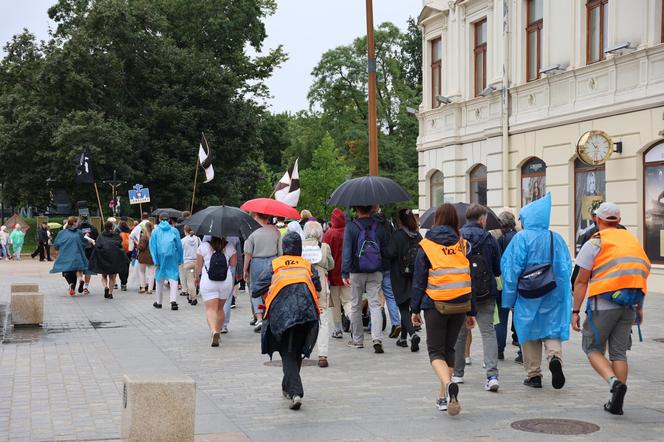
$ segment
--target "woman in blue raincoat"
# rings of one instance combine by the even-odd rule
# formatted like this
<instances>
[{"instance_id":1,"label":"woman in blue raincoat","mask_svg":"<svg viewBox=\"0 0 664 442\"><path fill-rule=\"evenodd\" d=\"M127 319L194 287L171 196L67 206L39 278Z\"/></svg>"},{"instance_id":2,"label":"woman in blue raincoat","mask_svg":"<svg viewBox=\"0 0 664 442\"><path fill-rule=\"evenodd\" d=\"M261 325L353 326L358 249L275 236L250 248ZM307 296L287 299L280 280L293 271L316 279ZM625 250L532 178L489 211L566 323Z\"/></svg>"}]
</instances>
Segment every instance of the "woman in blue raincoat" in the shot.
<instances>
[{"instance_id":1,"label":"woman in blue raincoat","mask_svg":"<svg viewBox=\"0 0 664 442\"><path fill-rule=\"evenodd\" d=\"M155 308L162 308L163 290L165 283L169 283L171 307L171 310L178 310L177 297L177 289L179 274L179 267L183 262L183 251L179 231L174 227L169 224L167 216L160 219L160 223L154 230L150 238L149 245L150 250L155 267L155 278L157 282L156 293L156 298L153 304Z\"/></svg>"},{"instance_id":2,"label":"woman in blue raincoat","mask_svg":"<svg viewBox=\"0 0 664 442\"><path fill-rule=\"evenodd\" d=\"M551 196L548 192L545 197L531 203L521 209L520 216L523 230L516 234L502 256L501 265L503 279L502 308L513 308L513 315L519 341L522 345L524 364L528 377L524 380L524 384L535 388L541 388L541 368L542 346L544 345L554 388L558 389L563 387L565 380L562 370L562 349L561 342L568 340L572 306L572 294L570 280L572 267L570 254L564 239L558 234L549 230L551 209ZM527 298L519 295L517 288L519 278L528 267L552 263L556 286L553 290L538 298ZM550 244L553 244L553 262L551 258L552 250Z\"/></svg>"},{"instance_id":3,"label":"woman in blue raincoat","mask_svg":"<svg viewBox=\"0 0 664 442\"><path fill-rule=\"evenodd\" d=\"M76 226L77 221L77 217L69 217L63 229L57 236L53 245L58 252L58 255L52 268L50 273L62 273L64 277L69 285L69 295L74 297L76 283L78 278L82 278L83 273L88 269L88 260L85 254L86 241L83 235Z\"/></svg>"}]
</instances>

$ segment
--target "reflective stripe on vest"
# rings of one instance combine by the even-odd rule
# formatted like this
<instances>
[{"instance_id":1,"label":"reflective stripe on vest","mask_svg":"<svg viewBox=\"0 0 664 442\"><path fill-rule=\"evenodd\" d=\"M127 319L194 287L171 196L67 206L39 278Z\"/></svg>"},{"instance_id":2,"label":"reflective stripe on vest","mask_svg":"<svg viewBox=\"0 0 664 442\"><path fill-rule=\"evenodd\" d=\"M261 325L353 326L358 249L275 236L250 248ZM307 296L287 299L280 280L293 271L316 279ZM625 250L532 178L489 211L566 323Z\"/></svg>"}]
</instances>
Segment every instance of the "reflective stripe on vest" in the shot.
<instances>
[{"instance_id":1,"label":"reflective stripe on vest","mask_svg":"<svg viewBox=\"0 0 664 442\"><path fill-rule=\"evenodd\" d=\"M297 256L290 256L286 255L273 259L272 264L273 273L271 283L265 303L266 310L264 316L268 318L270 305L278 295L282 289L289 285L303 283L307 285L314 302L317 312L319 312L317 292L313 283L312 278L311 264L304 258Z\"/></svg>"},{"instance_id":2,"label":"reflective stripe on vest","mask_svg":"<svg viewBox=\"0 0 664 442\"><path fill-rule=\"evenodd\" d=\"M641 289L644 295L647 291L647 279L649 275L651 264L640 243L632 234L625 230L612 228L602 230L594 236L600 238L600 251L595 259L589 284L588 295L590 297L627 288Z\"/></svg>"},{"instance_id":3,"label":"reflective stripe on vest","mask_svg":"<svg viewBox=\"0 0 664 442\"><path fill-rule=\"evenodd\" d=\"M429 273L427 287L425 291L430 298L436 301L449 301L471 293L471 280L469 262L466 256L466 252L467 246L466 241L462 239L458 243L451 246L445 246L424 238L420 243L423 250L432 265Z\"/></svg>"}]
</instances>

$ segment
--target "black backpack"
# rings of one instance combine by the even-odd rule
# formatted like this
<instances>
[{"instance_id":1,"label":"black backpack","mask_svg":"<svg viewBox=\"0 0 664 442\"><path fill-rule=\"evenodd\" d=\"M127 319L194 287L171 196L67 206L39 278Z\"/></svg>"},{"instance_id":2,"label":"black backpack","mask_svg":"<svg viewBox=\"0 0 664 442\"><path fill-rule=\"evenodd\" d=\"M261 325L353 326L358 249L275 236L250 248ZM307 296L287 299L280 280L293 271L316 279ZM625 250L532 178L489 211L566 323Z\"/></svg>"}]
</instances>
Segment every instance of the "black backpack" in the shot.
<instances>
[{"instance_id":1,"label":"black backpack","mask_svg":"<svg viewBox=\"0 0 664 442\"><path fill-rule=\"evenodd\" d=\"M228 262L225 255L222 251L217 251L212 254L210 261L209 268L205 267L210 281L225 281L227 277L228 269Z\"/></svg>"},{"instance_id":2,"label":"black backpack","mask_svg":"<svg viewBox=\"0 0 664 442\"><path fill-rule=\"evenodd\" d=\"M405 275L412 276L414 272L416 258L419 250L419 241L418 236L412 237L408 234L408 247L404 255L401 256L400 265L400 270L401 274Z\"/></svg>"},{"instance_id":3,"label":"black backpack","mask_svg":"<svg viewBox=\"0 0 664 442\"><path fill-rule=\"evenodd\" d=\"M489 269L489 265L486 259L482 254L482 241L475 247L471 248L471 253L468 257L470 265L471 278L472 296L476 301L482 301L490 298L492 283L491 284L492 275Z\"/></svg>"}]
</instances>

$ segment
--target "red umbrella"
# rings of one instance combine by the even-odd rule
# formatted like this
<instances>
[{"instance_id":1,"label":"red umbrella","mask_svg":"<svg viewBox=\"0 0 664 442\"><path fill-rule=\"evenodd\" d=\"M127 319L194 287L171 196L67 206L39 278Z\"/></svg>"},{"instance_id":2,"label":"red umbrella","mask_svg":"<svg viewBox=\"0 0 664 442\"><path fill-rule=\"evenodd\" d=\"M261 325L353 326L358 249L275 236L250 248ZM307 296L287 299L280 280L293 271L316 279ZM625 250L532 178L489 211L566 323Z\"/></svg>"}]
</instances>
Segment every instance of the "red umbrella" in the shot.
<instances>
[{"instance_id":1,"label":"red umbrella","mask_svg":"<svg viewBox=\"0 0 664 442\"><path fill-rule=\"evenodd\" d=\"M267 198L258 198L245 202L240 208L241 210L269 215L291 219L298 220L301 218L297 210L291 207L286 204L276 200Z\"/></svg>"}]
</instances>

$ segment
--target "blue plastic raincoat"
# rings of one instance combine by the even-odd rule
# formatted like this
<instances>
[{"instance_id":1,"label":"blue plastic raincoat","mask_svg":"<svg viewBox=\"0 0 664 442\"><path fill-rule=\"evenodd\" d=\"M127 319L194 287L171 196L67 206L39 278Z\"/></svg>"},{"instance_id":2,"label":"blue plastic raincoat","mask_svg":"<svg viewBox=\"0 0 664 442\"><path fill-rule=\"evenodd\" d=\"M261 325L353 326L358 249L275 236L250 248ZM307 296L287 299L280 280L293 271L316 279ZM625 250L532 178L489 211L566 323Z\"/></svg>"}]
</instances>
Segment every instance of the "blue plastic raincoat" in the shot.
<instances>
[{"instance_id":1,"label":"blue plastic raincoat","mask_svg":"<svg viewBox=\"0 0 664 442\"><path fill-rule=\"evenodd\" d=\"M572 306L572 292L570 280L572 265L568 248L563 238L554 231L554 257L553 266L557 287L551 292L541 298L529 299L517 295L518 278L528 266L550 263L550 243L549 230L551 207L551 196L548 192L545 197L531 203L520 210L520 219L524 229L516 234L502 256L501 267L503 278L502 308L514 308L514 317L517 334L521 343L532 340L552 338L563 341L568 340Z\"/></svg>"},{"instance_id":2,"label":"blue plastic raincoat","mask_svg":"<svg viewBox=\"0 0 664 442\"><path fill-rule=\"evenodd\" d=\"M149 247L155 267L155 279L159 282L166 280L178 280L179 276L178 266L183 263L183 251L178 230L170 225L167 221L162 221L154 230L150 238Z\"/></svg>"},{"instance_id":3,"label":"blue plastic raincoat","mask_svg":"<svg viewBox=\"0 0 664 442\"><path fill-rule=\"evenodd\" d=\"M73 271L78 271L85 272L88 268L88 260L85 254L86 241L78 228L69 228L61 231L56 237L54 243L55 250L58 250L58 255L50 273L59 273Z\"/></svg>"}]
</instances>

